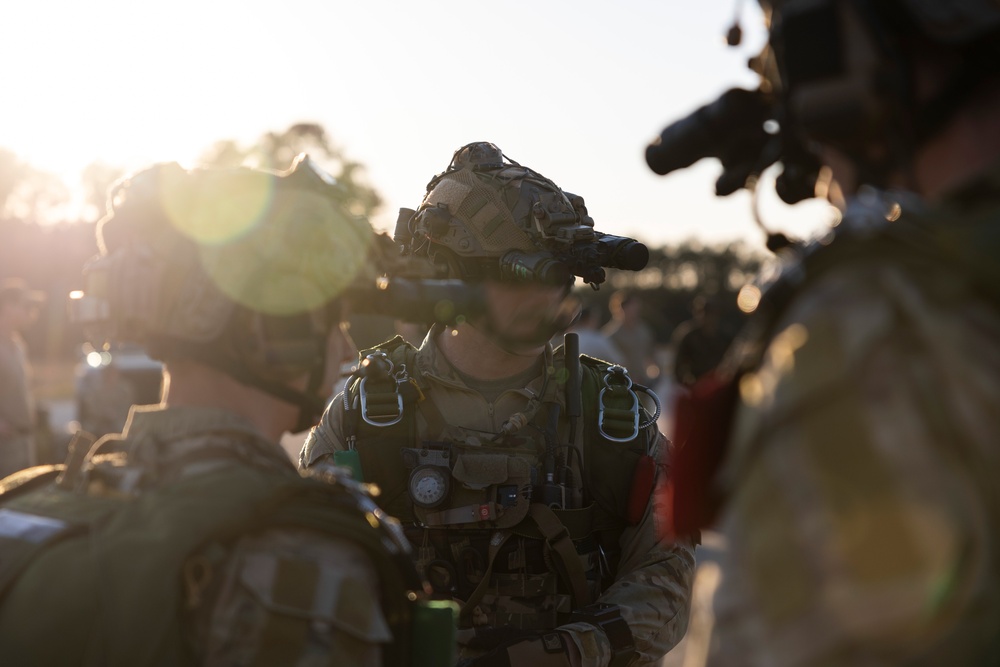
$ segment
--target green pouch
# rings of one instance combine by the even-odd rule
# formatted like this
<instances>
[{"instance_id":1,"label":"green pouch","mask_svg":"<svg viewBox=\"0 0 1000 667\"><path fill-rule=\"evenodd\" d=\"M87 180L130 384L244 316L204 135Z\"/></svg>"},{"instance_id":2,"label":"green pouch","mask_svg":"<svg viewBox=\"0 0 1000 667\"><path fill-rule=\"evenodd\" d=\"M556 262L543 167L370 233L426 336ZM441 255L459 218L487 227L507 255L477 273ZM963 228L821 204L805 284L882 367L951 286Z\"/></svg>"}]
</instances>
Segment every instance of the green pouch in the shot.
<instances>
[{"instance_id":1,"label":"green pouch","mask_svg":"<svg viewBox=\"0 0 1000 667\"><path fill-rule=\"evenodd\" d=\"M357 450L344 450L334 452L334 464L338 466L344 467L350 470L355 481L364 482L362 467L360 456Z\"/></svg>"}]
</instances>

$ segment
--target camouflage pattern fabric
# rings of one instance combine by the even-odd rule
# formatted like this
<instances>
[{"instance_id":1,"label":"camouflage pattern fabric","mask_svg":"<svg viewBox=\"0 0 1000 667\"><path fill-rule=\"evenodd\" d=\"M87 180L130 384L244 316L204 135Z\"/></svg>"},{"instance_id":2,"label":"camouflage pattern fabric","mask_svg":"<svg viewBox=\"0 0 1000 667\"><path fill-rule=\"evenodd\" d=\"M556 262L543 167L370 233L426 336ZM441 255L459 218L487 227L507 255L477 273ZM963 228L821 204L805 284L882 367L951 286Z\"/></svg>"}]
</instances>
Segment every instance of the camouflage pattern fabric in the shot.
<instances>
[{"instance_id":1,"label":"camouflage pattern fabric","mask_svg":"<svg viewBox=\"0 0 1000 667\"><path fill-rule=\"evenodd\" d=\"M740 383L741 404L723 480L730 499L718 525L729 546L722 560L722 581L715 598L715 623L709 664L770 666L1000 664L1000 508L996 480L1000 478L1000 347L1000 308L969 286L962 263L919 271L890 254L833 268L807 285L785 310L766 349L763 363ZM982 228L994 236L1000 217L996 198ZM940 222L953 230L968 212L960 206Z\"/></svg>"},{"instance_id":2,"label":"camouflage pattern fabric","mask_svg":"<svg viewBox=\"0 0 1000 667\"><path fill-rule=\"evenodd\" d=\"M214 544L188 561L183 582L187 609L183 612L201 665L338 664L373 666L382 664L380 644L393 640L379 604L379 576L361 548L340 538L298 528L263 528L260 532L244 536L231 545ZM156 448L133 447L128 455L135 461L170 470L174 461L191 461L178 470L176 479L204 473L218 466L234 466L234 461L284 475L292 466L278 446L265 442L250 424L229 412L205 408L160 408L135 406L122 436L123 441L159 442Z\"/></svg>"},{"instance_id":3,"label":"camouflage pattern fabric","mask_svg":"<svg viewBox=\"0 0 1000 667\"><path fill-rule=\"evenodd\" d=\"M637 655L633 665L654 665L683 637L687 626L694 566L694 547L688 542L674 544L659 539L653 507L648 507L639 525L626 528L621 539L622 555L615 582L599 596L598 602L618 605L633 634ZM541 389L544 380L540 375L525 386L505 390L492 404L466 385L439 351L434 341L441 328L435 326L427 335L416 356L417 369L410 369L411 375L420 374L432 389L428 394L454 432L497 433L509 416L524 409L529 399ZM308 467L346 448L343 433L343 414L342 395L334 399L319 425L311 433L301 454L300 466ZM607 666L612 656L611 645L604 633L586 622L559 626L559 630L568 633L579 648L587 667ZM499 626L504 614L508 614L509 626L517 627L521 613L545 619L541 609L518 606L516 601L506 596L500 608L492 608L488 597L479 605L488 608ZM555 612L568 608L570 600L567 595L552 595L543 599L554 607L549 615L554 624ZM428 437L427 426L418 410L416 428L421 437ZM481 652L460 645L460 658L474 657ZM539 592L548 591L547 585L555 583L542 577L535 581ZM547 361L553 356L551 348L546 351ZM421 553L417 544L413 553ZM556 399L562 401L562 391Z\"/></svg>"}]
</instances>

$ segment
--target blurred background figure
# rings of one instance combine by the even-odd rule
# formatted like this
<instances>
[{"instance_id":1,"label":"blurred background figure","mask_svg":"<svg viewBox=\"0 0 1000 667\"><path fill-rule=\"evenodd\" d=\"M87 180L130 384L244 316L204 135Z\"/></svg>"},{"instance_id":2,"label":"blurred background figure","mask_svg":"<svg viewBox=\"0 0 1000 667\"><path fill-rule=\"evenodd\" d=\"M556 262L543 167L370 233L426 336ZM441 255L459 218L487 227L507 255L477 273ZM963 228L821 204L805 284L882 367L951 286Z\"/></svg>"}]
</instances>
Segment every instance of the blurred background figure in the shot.
<instances>
[{"instance_id":1,"label":"blurred background figure","mask_svg":"<svg viewBox=\"0 0 1000 667\"><path fill-rule=\"evenodd\" d=\"M651 386L660 375L655 355L655 339L652 329L642 318L642 300L638 292L630 290L619 290L611 296L609 307L612 319L601 331L621 352L620 358L611 360L619 363L627 368L633 381L644 386Z\"/></svg>"},{"instance_id":2,"label":"blurred background figure","mask_svg":"<svg viewBox=\"0 0 1000 667\"><path fill-rule=\"evenodd\" d=\"M692 319L679 325L674 333L673 342L675 350L673 375L676 383L689 388L697 379L717 366L722 359L732 339L732 334L722 329L718 302L699 294L692 303Z\"/></svg>"},{"instance_id":3,"label":"blurred background figure","mask_svg":"<svg viewBox=\"0 0 1000 667\"><path fill-rule=\"evenodd\" d=\"M569 331L579 334L579 341L580 353L602 360L616 362L623 358L621 350L603 334L600 328L602 319L600 310L595 304L584 304L581 309L579 317ZM561 335L558 340L561 344Z\"/></svg>"},{"instance_id":4,"label":"blurred background figure","mask_svg":"<svg viewBox=\"0 0 1000 667\"><path fill-rule=\"evenodd\" d=\"M88 433L98 436L120 432L124 427L130 408L136 401L137 392L134 386L121 371L119 361L113 359L98 372L88 374L81 378L81 389L78 394L78 417L81 428Z\"/></svg>"},{"instance_id":5,"label":"blurred background figure","mask_svg":"<svg viewBox=\"0 0 1000 667\"><path fill-rule=\"evenodd\" d=\"M0 283L0 478L35 464L34 437L36 419L34 398L31 386L31 370L22 333L37 317L38 307L44 300L44 293L30 289L22 279L10 278Z\"/></svg>"}]
</instances>

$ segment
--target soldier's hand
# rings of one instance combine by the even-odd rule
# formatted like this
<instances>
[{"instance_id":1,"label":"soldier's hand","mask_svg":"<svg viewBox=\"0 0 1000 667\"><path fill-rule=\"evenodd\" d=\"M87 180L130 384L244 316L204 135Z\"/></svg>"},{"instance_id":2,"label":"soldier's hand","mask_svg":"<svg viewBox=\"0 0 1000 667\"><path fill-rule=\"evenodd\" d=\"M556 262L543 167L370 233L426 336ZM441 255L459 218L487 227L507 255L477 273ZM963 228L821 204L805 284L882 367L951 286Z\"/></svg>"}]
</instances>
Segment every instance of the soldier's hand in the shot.
<instances>
[{"instance_id":1,"label":"soldier's hand","mask_svg":"<svg viewBox=\"0 0 1000 667\"><path fill-rule=\"evenodd\" d=\"M525 667L529 665L533 667L578 667L580 663L579 653L574 643L563 633L556 631L522 637L500 645L482 656L461 661L456 667Z\"/></svg>"}]
</instances>

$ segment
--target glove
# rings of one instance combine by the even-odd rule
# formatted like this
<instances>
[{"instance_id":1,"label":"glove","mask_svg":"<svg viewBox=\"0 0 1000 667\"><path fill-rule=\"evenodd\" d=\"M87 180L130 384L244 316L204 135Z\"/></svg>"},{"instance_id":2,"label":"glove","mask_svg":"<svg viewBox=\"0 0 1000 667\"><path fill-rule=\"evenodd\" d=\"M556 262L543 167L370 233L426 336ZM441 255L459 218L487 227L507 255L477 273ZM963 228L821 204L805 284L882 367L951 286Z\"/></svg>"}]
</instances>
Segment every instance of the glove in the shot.
<instances>
[{"instance_id":1,"label":"glove","mask_svg":"<svg viewBox=\"0 0 1000 667\"><path fill-rule=\"evenodd\" d=\"M572 667L567 648L566 640L560 632L552 631L547 633L523 635L497 646L484 655L463 660L455 667ZM469 646L475 648L474 642L469 642ZM495 629L502 632L502 628Z\"/></svg>"}]
</instances>

